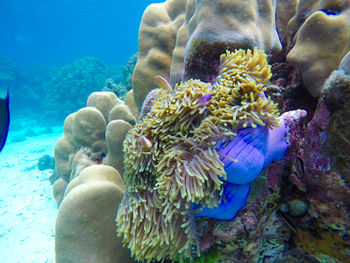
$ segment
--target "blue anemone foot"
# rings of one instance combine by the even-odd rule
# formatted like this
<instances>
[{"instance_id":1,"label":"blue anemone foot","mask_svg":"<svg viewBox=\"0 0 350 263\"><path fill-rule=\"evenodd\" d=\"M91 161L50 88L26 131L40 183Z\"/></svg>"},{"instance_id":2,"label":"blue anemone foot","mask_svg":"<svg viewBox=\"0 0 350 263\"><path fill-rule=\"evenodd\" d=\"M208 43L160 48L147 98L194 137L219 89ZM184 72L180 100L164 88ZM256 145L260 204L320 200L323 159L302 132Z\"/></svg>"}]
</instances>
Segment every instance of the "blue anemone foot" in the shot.
<instances>
[{"instance_id":1,"label":"blue anemone foot","mask_svg":"<svg viewBox=\"0 0 350 263\"><path fill-rule=\"evenodd\" d=\"M225 181L235 184L244 184L249 183L255 179L259 175L263 168L265 160L265 156L267 151L268 133L268 128L261 126L256 128L249 127L249 128L240 129L234 139L229 142L219 142L217 145L217 149L220 155L220 160L223 162L227 177Z\"/></svg>"},{"instance_id":2,"label":"blue anemone foot","mask_svg":"<svg viewBox=\"0 0 350 263\"><path fill-rule=\"evenodd\" d=\"M217 143L216 147L224 167L226 173L226 177L224 185L224 198L217 207L213 208L203 207L197 204L193 204L193 209L202 208L201 212L195 213L194 216L200 216L218 219L219 220L233 220L237 214L239 210L245 206L249 194L250 188L249 183L253 181L261 172L265 168L273 161L282 159L286 152L288 145L286 137L287 129L283 121L280 127L270 128L266 126L259 126L255 128L251 127L239 129L235 138L231 141L221 141Z\"/></svg>"},{"instance_id":3,"label":"blue anemone foot","mask_svg":"<svg viewBox=\"0 0 350 263\"><path fill-rule=\"evenodd\" d=\"M224 188L224 197L218 206L213 208L203 207L198 204L193 204L193 209L202 208L202 211L193 215L196 216L200 216L218 219L219 220L233 220L241 208L242 209L245 205L249 194L250 188L250 184L244 184L236 185L238 184L225 183Z\"/></svg>"},{"instance_id":4,"label":"blue anemone foot","mask_svg":"<svg viewBox=\"0 0 350 263\"><path fill-rule=\"evenodd\" d=\"M220 155L220 159L224 165L227 177L224 181L236 184L244 184L252 182L261 172L266 167L274 160L278 160L283 158L288 147L288 144L286 138L286 132L287 130L283 122L281 127L276 127L272 129L266 126L259 126L253 129L252 127L239 129L235 138L231 141L222 141L216 144L216 148Z\"/></svg>"}]
</instances>

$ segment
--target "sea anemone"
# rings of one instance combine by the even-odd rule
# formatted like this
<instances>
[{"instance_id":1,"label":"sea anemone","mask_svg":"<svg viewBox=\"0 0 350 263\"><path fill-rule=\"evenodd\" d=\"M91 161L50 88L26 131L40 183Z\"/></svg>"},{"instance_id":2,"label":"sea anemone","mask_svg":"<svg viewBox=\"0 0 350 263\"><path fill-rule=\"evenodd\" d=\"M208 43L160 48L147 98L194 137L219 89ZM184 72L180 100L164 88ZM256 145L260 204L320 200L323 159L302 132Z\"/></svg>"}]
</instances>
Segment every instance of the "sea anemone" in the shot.
<instances>
[{"instance_id":1,"label":"sea anemone","mask_svg":"<svg viewBox=\"0 0 350 263\"><path fill-rule=\"evenodd\" d=\"M249 185L271 161L282 158L287 147L284 124L280 120L276 104L264 94L264 85L271 77L270 67L267 63L264 51L254 50L237 50L233 52L228 51L221 56L220 74L214 84L192 79L180 83L171 88L163 78L156 77L164 88L152 93L152 108L148 100L141 120L129 132L124 142L125 160L125 169L124 178L128 188L117 214L118 234L137 260L145 260L149 262L155 259L159 260L167 258L174 259L179 253L183 257L190 257L199 253L194 221L194 216L204 216L227 220L233 219L246 202L249 191ZM273 143L280 142L277 147L272 147Z\"/></svg>"}]
</instances>

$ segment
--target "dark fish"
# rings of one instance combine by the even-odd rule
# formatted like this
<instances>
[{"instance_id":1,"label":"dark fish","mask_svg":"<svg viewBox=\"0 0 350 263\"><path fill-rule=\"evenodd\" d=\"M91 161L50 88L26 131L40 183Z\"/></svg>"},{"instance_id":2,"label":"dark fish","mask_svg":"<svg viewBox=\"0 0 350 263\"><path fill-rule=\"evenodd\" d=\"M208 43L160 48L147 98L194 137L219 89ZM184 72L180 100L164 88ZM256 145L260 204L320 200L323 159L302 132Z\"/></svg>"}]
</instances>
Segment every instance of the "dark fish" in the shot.
<instances>
[{"instance_id":1,"label":"dark fish","mask_svg":"<svg viewBox=\"0 0 350 263\"><path fill-rule=\"evenodd\" d=\"M4 87L0 85L0 151L1 151L5 144L7 137L9 126L10 121L9 106L9 89Z\"/></svg>"}]
</instances>

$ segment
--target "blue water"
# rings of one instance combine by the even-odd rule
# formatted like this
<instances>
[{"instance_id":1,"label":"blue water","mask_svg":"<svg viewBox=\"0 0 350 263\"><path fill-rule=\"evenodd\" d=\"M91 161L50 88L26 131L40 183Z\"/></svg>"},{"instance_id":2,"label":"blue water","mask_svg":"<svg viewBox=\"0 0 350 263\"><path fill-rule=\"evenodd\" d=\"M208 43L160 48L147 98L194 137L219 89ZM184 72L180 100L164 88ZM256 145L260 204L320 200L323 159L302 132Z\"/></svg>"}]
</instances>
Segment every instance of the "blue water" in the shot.
<instances>
[{"instance_id":1,"label":"blue water","mask_svg":"<svg viewBox=\"0 0 350 263\"><path fill-rule=\"evenodd\" d=\"M138 29L144 9L150 4L164 1L136 0L129 1L113 0L25 0L0 0L0 54L10 58L20 65L27 65L33 63L43 63L55 66L62 66L72 61L85 56L99 57L108 64L124 64L133 53L137 51Z\"/></svg>"},{"instance_id":2,"label":"blue water","mask_svg":"<svg viewBox=\"0 0 350 263\"><path fill-rule=\"evenodd\" d=\"M122 69L128 62L131 56L138 51L138 31L143 12L149 4L164 1L136 0L130 1L108 0L60 0L0 0L0 85L8 86L10 90L10 104L12 120L35 114L39 122L61 124L67 115L85 106L86 99L91 92L102 90L106 79L113 78L117 84L126 80Z\"/></svg>"}]
</instances>

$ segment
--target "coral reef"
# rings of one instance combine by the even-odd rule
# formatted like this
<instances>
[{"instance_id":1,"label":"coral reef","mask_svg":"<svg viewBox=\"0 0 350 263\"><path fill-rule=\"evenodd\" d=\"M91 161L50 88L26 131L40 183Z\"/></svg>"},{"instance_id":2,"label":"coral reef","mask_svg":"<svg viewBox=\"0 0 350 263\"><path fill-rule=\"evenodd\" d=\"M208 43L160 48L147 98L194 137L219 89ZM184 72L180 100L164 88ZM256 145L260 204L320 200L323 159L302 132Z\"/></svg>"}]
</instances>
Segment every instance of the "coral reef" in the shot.
<instances>
[{"instance_id":1,"label":"coral reef","mask_svg":"<svg viewBox=\"0 0 350 263\"><path fill-rule=\"evenodd\" d=\"M138 117L138 110L134 99L133 90L131 90L126 94L125 99L125 103L128 107L131 113L136 117Z\"/></svg>"},{"instance_id":2,"label":"coral reef","mask_svg":"<svg viewBox=\"0 0 350 263\"><path fill-rule=\"evenodd\" d=\"M80 108L84 105L86 97L93 91L100 90L106 78L106 74L108 67L103 62L96 58L86 57L75 61L61 69L53 79L50 89L47 90L45 98L44 97L43 107L45 111L57 115L58 113L56 109L60 109L59 114L62 116L66 116L70 113Z\"/></svg>"},{"instance_id":3,"label":"coral reef","mask_svg":"<svg viewBox=\"0 0 350 263\"><path fill-rule=\"evenodd\" d=\"M346 262L349 258L350 244L349 236L350 232L349 209L350 191L349 187L350 177L350 149L349 118L350 110L348 102L350 98L350 76L344 74L343 70L336 70L329 77L322 88L318 106L312 120L306 128L306 134L302 141L302 153L301 157L303 170L303 174L297 173L294 182L299 191L299 200L302 196L308 207L308 215L303 218L302 222L295 223L296 229L295 242L314 258L320 261ZM312 232L317 232L319 236L312 236Z\"/></svg>"},{"instance_id":4,"label":"coral reef","mask_svg":"<svg viewBox=\"0 0 350 263\"><path fill-rule=\"evenodd\" d=\"M350 250L349 229L350 224L349 217L349 146L348 142L350 137L348 130L349 106L347 102L349 98L350 76L345 74L343 70L335 70L326 81L322 89L317 108L310 122L307 119L304 111L287 112L281 116L289 128L289 139L290 147L283 162L271 164L257 180L251 184L251 194L247 204L231 223L215 222L206 229L207 233L202 236L201 242L207 247L218 243L222 254L222 258L236 262L277 262L282 260L293 262L347 262Z\"/></svg>"},{"instance_id":5,"label":"coral reef","mask_svg":"<svg viewBox=\"0 0 350 263\"><path fill-rule=\"evenodd\" d=\"M293 0L277 0L275 16L276 22L277 31L280 39L283 43L283 41L286 37L287 33L287 25L290 20L295 14L296 7L297 1Z\"/></svg>"},{"instance_id":6,"label":"coral reef","mask_svg":"<svg viewBox=\"0 0 350 263\"><path fill-rule=\"evenodd\" d=\"M277 33L275 23L275 7L276 1L253 1L249 2L237 1L215 1L205 0L196 2L195 10L185 10L194 14L189 19L187 25L188 38L184 52L183 62L179 65L171 64L176 68L183 68L181 73L171 69L171 82L176 82L181 79L198 78L202 80L209 81L212 76L216 76L219 62L218 58L226 49L233 50L240 48L252 48L256 47L268 53L272 50L277 51L281 49L281 45ZM182 27L186 26L185 22Z\"/></svg>"},{"instance_id":7,"label":"coral reef","mask_svg":"<svg viewBox=\"0 0 350 263\"><path fill-rule=\"evenodd\" d=\"M117 219L118 233L137 260L146 261L169 259L182 262L205 262L207 253L216 250L222 262L348 262L350 248L349 231L349 168L349 92L350 88L349 21L349 1L268 0L264 1L207 0L168 0L161 4L153 4L148 7L141 22L139 37L140 56L133 75L133 89L127 94L124 106L110 96L96 96L86 108L66 118L64 136L58 141L55 152L57 180L52 189L59 207L76 187L80 175L93 164L114 166L124 178L128 188L122 199L109 200L120 204ZM256 57L246 64L247 51L240 51L234 55L222 53L236 48L265 50L271 68ZM125 155L121 150L126 132ZM245 136L252 139L252 143L244 140ZM260 65L256 70L248 65ZM96 122L96 126L88 125L90 121ZM102 254L110 253L101 248ZM283 157L282 161L270 163ZM289 147L285 153L286 143Z\"/></svg>"},{"instance_id":8,"label":"coral reef","mask_svg":"<svg viewBox=\"0 0 350 263\"><path fill-rule=\"evenodd\" d=\"M101 90L114 92L123 100L127 94L131 89L131 83L132 73L138 58L137 54L133 55L125 66L113 66L109 67L100 60L96 58L86 57L75 61L61 68L38 64L32 64L23 68L20 67L5 57L0 57L0 82L10 88L12 111L16 114L26 115L29 113L32 115L36 114L35 119L47 125L61 123L68 114L84 106L84 98L88 96L91 92ZM108 86L103 89L104 83ZM136 116L136 112L132 113Z\"/></svg>"},{"instance_id":9,"label":"coral reef","mask_svg":"<svg viewBox=\"0 0 350 263\"><path fill-rule=\"evenodd\" d=\"M340 65L342 59L349 50L349 26L350 6L348 1L300 1L296 2L291 0L242 2L243 1L198 1L194 0L182 1L169 0L161 4L150 5L146 10L143 17L139 33L140 59L137 64L133 76L133 87L137 106L140 112L142 103L148 92L155 87L153 77L159 74L165 77L173 84L191 78L198 78L204 81L211 81L213 77L218 75L219 56L227 49L258 47L268 53L277 53L281 48L280 38L285 47L288 41L288 62L296 67L301 72L304 84L312 96L320 95L320 89L330 73ZM333 41L328 41L331 34ZM278 32L274 29L277 24Z\"/></svg>"},{"instance_id":10,"label":"coral reef","mask_svg":"<svg viewBox=\"0 0 350 263\"><path fill-rule=\"evenodd\" d=\"M139 31L139 58L134 71L132 79L132 83L136 105L140 111L143 102L148 92L154 88L153 76L158 75L167 76L170 71L171 58L175 43L178 30L184 20L184 12L187 0L168 0L161 4L153 4L147 7L143 15Z\"/></svg>"},{"instance_id":11,"label":"coral reef","mask_svg":"<svg viewBox=\"0 0 350 263\"><path fill-rule=\"evenodd\" d=\"M55 167L55 162L54 158L49 155L46 154L39 158L38 163L37 165L39 170L41 171L49 169L54 169Z\"/></svg>"},{"instance_id":12,"label":"coral reef","mask_svg":"<svg viewBox=\"0 0 350 263\"><path fill-rule=\"evenodd\" d=\"M25 68L22 68L9 59L5 57L0 56L0 80L1 84L9 87L10 91L11 106L11 112L16 114L23 111L27 113L41 110L42 96L48 88L48 84L56 72L55 68L49 66L36 64L30 65Z\"/></svg>"},{"instance_id":13,"label":"coral reef","mask_svg":"<svg viewBox=\"0 0 350 263\"><path fill-rule=\"evenodd\" d=\"M219 261L220 259L220 251L216 248L214 248L204 253L199 257L192 259L187 259L179 258L175 260L175 262L182 263L215 263Z\"/></svg>"},{"instance_id":14,"label":"coral reef","mask_svg":"<svg viewBox=\"0 0 350 263\"><path fill-rule=\"evenodd\" d=\"M56 174L61 178L68 182L79 175L80 171L84 168L92 164L100 164L104 163L112 166L117 169L120 173L123 173L122 161L123 155L121 147L115 148L118 140L122 142L128 129L132 127L130 123L135 122L135 118L130 112L128 107L112 92L94 92L89 97L87 101L87 107L81 109L75 113L70 114L64 122L63 135L56 143L54 153L56 164ZM114 114L122 106L124 114ZM119 156L119 162L110 157L111 155L114 157Z\"/></svg>"},{"instance_id":15,"label":"coral reef","mask_svg":"<svg viewBox=\"0 0 350 263\"><path fill-rule=\"evenodd\" d=\"M113 92L117 94L117 96L123 99L131 89L131 75L137 60L137 55L133 55L130 59L127 65L121 68L117 67L109 67L103 62L97 58L87 57L74 61L70 64L63 67L45 83L45 98L41 100L42 107L47 115L51 116L65 117L70 113L84 106L85 103L84 98L89 96L92 92L101 90L105 84L104 90ZM119 77L115 77L119 71L123 74ZM116 83L114 82L114 78L116 79ZM34 81L30 82L34 85Z\"/></svg>"},{"instance_id":16,"label":"coral reef","mask_svg":"<svg viewBox=\"0 0 350 263\"><path fill-rule=\"evenodd\" d=\"M179 253L184 257L191 257L197 241L194 216L214 217L220 219L232 220L237 212L244 206L249 190L249 183L254 180L267 165L274 160L282 158L287 147L284 124L280 122L275 104L268 98L264 97L264 84L271 78L270 67L266 61L266 56L263 51L238 50L234 53L228 52L221 56L220 74L214 84L192 79L175 86L173 90L158 89L151 109L141 121L130 131L124 143L125 155L125 167L124 180L129 187L119 208L117 218L118 232L137 260L161 260L168 257L173 260ZM276 126L282 126L281 131ZM255 156L262 156L261 160Z\"/></svg>"},{"instance_id":17,"label":"coral reef","mask_svg":"<svg viewBox=\"0 0 350 263\"><path fill-rule=\"evenodd\" d=\"M109 69L109 75L112 77L105 81L105 85L102 90L105 91L111 91L115 93L116 95L122 99L124 99L125 95L132 89L132 83L131 85L132 78L132 74L133 72L138 59L138 53L137 53L130 57L130 58L127 64L121 68L116 66ZM121 75L116 77L113 75L119 74L121 73Z\"/></svg>"}]
</instances>

